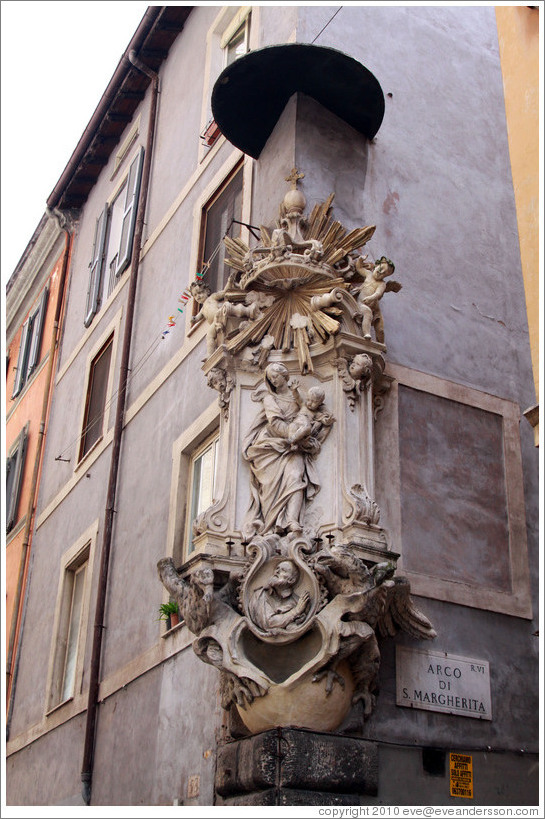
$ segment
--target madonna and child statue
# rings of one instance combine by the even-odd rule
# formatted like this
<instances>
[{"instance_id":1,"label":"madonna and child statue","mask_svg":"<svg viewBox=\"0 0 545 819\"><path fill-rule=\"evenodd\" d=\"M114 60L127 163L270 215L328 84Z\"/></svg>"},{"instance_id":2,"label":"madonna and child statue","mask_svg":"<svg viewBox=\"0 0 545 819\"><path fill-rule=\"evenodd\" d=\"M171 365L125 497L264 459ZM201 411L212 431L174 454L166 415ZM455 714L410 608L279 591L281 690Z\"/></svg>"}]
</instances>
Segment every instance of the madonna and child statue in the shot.
<instances>
[{"instance_id":1,"label":"madonna and child statue","mask_svg":"<svg viewBox=\"0 0 545 819\"><path fill-rule=\"evenodd\" d=\"M198 291L207 346L203 368L210 387L220 393L219 477L211 506L192 521L196 550L178 567L171 556L158 561L159 577L194 637L193 648L199 659L218 668L223 708L235 708L250 733L277 726L292 726L335 732L354 708L366 719L372 715L378 690L380 655L378 636L393 636L400 628L419 640L436 636L430 621L414 606L408 581L396 575L396 553L391 550L375 496L374 423L386 396L384 322L379 303L386 291L399 292L399 283L383 281L394 272L394 263L384 256L372 262L360 252L376 231L373 225L348 231L332 218L332 196L305 216L306 199L297 185L302 176L293 170L275 228L260 227L260 241L251 247L241 239L225 238L232 273L224 289L212 295L203 284Z\"/></svg>"}]
</instances>

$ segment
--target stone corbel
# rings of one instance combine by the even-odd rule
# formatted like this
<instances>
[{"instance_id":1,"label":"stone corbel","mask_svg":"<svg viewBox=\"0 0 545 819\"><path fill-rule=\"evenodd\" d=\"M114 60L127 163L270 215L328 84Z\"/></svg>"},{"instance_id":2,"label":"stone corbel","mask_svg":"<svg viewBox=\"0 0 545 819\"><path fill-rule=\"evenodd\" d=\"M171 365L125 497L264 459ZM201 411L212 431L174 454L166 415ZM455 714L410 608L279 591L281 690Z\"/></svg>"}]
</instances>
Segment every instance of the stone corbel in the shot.
<instances>
[{"instance_id":1,"label":"stone corbel","mask_svg":"<svg viewBox=\"0 0 545 819\"><path fill-rule=\"evenodd\" d=\"M224 419L227 420L229 415L229 402L231 393L235 385L234 378L227 369L219 367L213 367L209 372L207 382L209 387L218 391L219 395L218 403Z\"/></svg>"},{"instance_id":2,"label":"stone corbel","mask_svg":"<svg viewBox=\"0 0 545 819\"><path fill-rule=\"evenodd\" d=\"M376 422L379 413L383 410L385 402L385 397L391 388L392 383L394 379L390 376L386 375L383 372L380 377L374 382L373 389L373 418Z\"/></svg>"}]
</instances>

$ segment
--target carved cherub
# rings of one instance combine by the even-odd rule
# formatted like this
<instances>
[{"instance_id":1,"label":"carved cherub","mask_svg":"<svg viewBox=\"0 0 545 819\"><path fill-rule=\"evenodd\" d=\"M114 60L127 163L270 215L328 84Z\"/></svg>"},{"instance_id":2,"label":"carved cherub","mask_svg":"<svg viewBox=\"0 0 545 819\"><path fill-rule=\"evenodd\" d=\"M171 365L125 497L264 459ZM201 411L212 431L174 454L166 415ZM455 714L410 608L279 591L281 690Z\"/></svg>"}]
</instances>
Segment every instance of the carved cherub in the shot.
<instances>
[{"instance_id":1,"label":"carved cherub","mask_svg":"<svg viewBox=\"0 0 545 819\"><path fill-rule=\"evenodd\" d=\"M305 400L303 400L299 392L297 379L291 378L287 384L300 407L298 414L288 426L288 440L293 450L297 449L297 444L304 439L312 435L319 436L322 431L323 427L330 427L334 420L333 416L324 409L325 391L320 387L316 386L309 389Z\"/></svg>"},{"instance_id":2,"label":"carved cherub","mask_svg":"<svg viewBox=\"0 0 545 819\"><path fill-rule=\"evenodd\" d=\"M219 392L219 398L218 402L223 414L226 419L228 418L228 412L230 396L235 384L233 377L224 369L218 367L214 367L209 371L207 382L209 387Z\"/></svg>"},{"instance_id":3,"label":"carved cherub","mask_svg":"<svg viewBox=\"0 0 545 819\"><path fill-rule=\"evenodd\" d=\"M311 435L313 426L317 418L318 410L323 403L325 398L325 392L319 387L312 387L307 394L306 402L303 402L299 411L295 418L288 426L288 441L295 450L296 444L304 438Z\"/></svg>"},{"instance_id":4,"label":"carved cherub","mask_svg":"<svg viewBox=\"0 0 545 819\"><path fill-rule=\"evenodd\" d=\"M249 305L239 303L235 304L229 301L226 296L231 287L232 276L223 290L212 293L209 286L201 281L195 281L190 284L189 289L193 298L202 306L201 312L209 325L207 336L207 358L216 350L218 336L224 331L228 316L245 317L256 320L261 314L260 305L256 302Z\"/></svg>"},{"instance_id":5,"label":"carved cherub","mask_svg":"<svg viewBox=\"0 0 545 819\"><path fill-rule=\"evenodd\" d=\"M380 343L384 343L384 331L383 318L378 303L386 291L400 292L401 284L395 281L387 283L383 280L394 272L395 266L392 261L383 256L372 266L361 257L356 262L356 270L365 277L363 283L352 290L353 295L357 296L357 301L362 313L362 331L365 338L371 338L371 325L375 327L376 340Z\"/></svg>"},{"instance_id":6,"label":"carved cherub","mask_svg":"<svg viewBox=\"0 0 545 819\"><path fill-rule=\"evenodd\" d=\"M350 408L353 412L356 399L372 372L373 364L371 357L365 353L360 353L355 355L349 365L347 359L341 356L335 360L339 374L343 383L343 391L346 393Z\"/></svg>"}]
</instances>

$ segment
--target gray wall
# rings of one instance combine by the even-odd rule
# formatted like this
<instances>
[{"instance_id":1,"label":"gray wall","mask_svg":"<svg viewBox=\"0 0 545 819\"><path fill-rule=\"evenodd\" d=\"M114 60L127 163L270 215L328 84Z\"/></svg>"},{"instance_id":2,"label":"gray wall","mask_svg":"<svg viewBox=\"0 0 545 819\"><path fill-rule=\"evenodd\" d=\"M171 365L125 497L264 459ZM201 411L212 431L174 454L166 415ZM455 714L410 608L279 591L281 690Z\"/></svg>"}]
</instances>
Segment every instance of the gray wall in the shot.
<instances>
[{"instance_id":1,"label":"gray wall","mask_svg":"<svg viewBox=\"0 0 545 819\"><path fill-rule=\"evenodd\" d=\"M372 70L387 95L384 123L371 144L308 97L291 99L254 169L252 223L271 223L285 189L283 178L295 163L306 174L302 186L310 206L335 191L335 214L348 228L376 223L369 253L393 258L403 290L382 300L389 360L516 401L525 409L534 398L494 11L492 7L344 7L315 43L343 50ZM173 442L214 399L199 368L205 350L202 341L129 423L123 439L102 666L102 677L110 677L162 641L155 613L163 595L154 565L166 552ZM194 804L212 804L214 755L203 756L221 737L222 712L217 701L217 672L197 660L189 647L109 696L99 708L94 798L96 804L168 804L184 795L188 776L201 775L201 794ZM536 751L536 623L427 599L418 601L439 632L434 649L491 660L494 721L488 722L398 708L395 704L395 640L382 644L381 692L374 717L364 725L357 709L348 718L346 730L384 743ZM100 546L109 460L108 448L37 531L11 738L41 722L61 555L98 517ZM218 9L200 6L194 10L161 71L162 89L145 234L149 237L197 166L205 35ZM141 263L131 361L139 362L160 334L178 296L193 274L189 269L194 204L233 149L225 143ZM8 803L61 804L79 792L83 721L80 715L8 758ZM128 295L124 286L108 311L97 315L81 349L54 392L38 515L73 476L75 451L71 448L69 465L53 459L78 437L87 354ZM69 296L60 360L62 367L84 335L83 317L94 222L111 190L112 157L81 213L70 275ZM338 7L260 7L261 45L284 42L296 28L297 42L311 42ZM521 423L530 559L537 565L537 456L529 427ZM183 319L168 340L160 343L131 380L128 405L132 404L176 353L183 340ZM388 776L408 751L384 751L384 789L378 801L403 803L399 792L390 789ZM412 761L400 786L409 804L419 804L423 776ZM504 769L487 760L487 781L504 778ZM141 142L146 132L148 98L142 104ZM489 784L484 804L494 804ZM86 651L90 651L92 613ZM416 645L399 636L397 643ZM505 798L521 799L520 791Z\"/></svg>"}]
</instances>

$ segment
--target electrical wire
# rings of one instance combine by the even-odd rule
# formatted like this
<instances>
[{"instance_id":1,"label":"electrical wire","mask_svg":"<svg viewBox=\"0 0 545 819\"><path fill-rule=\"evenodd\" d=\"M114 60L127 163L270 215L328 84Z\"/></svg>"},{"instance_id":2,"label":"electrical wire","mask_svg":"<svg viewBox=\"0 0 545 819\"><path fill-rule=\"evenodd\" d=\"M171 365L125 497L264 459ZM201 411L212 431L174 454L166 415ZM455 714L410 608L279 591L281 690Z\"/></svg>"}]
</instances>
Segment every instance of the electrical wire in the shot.
<instances>
[{"instance_id":1,"label":"electrical wire","mask_svg":"<svg viewBox=\"0 0 545 819\"><path fill-rule=\"evenodd\" d=\"M134 379L141 371L144 366L160 344L164 339L164 334L162 333L156 338L155 338L130 370L125 383L125 388L127 391ZM63 456L69 452L73 447L79 443L88 431L96 422L96 418L90 421L81 431L54 459L58 461L68 461ZM212 252L208 260L202 264L201 276L197 276L197 280L202 280L220 251L223 244L223 240L228 233L234 220L233 219L226 232ZM107 412L119 395L119 390L116 390L104 405L103 413Z\"/></svg>"},{"instance_id":2,"label":"electrical wire","mask_svg":"<svg viewBox=\"0 0 545 819\"><path fill-rule=\"evenodd\" d=\"M314 44L315 42L318 38L329 25L337 14L340 12L343 7L342 6L337 9L337 10L332 16L330 19L315 37L311 44Z\"/></svg>"}]
</instances>

